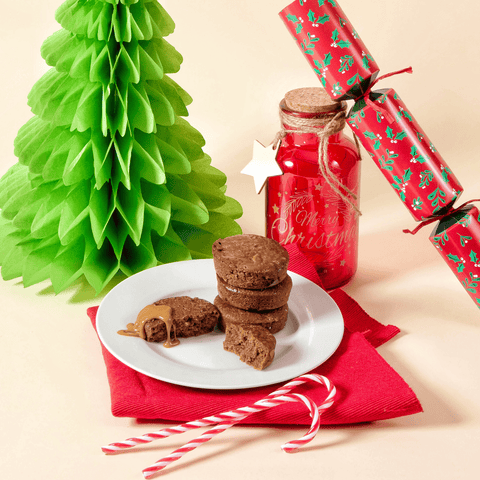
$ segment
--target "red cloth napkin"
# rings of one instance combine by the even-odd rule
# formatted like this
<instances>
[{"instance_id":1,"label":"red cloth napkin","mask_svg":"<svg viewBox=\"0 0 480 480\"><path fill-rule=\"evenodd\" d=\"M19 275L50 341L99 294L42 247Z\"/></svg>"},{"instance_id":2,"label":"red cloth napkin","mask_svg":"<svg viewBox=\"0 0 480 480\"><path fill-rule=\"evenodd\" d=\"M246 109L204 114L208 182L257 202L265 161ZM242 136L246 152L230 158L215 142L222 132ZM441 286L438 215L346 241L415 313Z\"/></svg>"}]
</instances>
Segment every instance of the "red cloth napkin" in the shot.
<instances>
[{"instance_id":1,"label":"red cloth napkin","mask_svg":"<svg viewBox=\"0 0 480 480\"><path fill-rule=\"evenodd\" d=\"M422 408L415 394L405 382L374 349L399 333L399 328L390 325L385 326L370 317L354 300L340 289L330 293L342 312L345 325L345 332L341 344L332 357L311 372L326 376L337 388L336 400L333 406L322 415L322 424L344 424L366 422L403 416L421 412ZM102 345L103 352L111 394L111 408L114 416L164 421L185 422L252 404L276 389L280 385L275 385L253 389L220 391L191 388L170 384L136 372L113 357ZM288 404L251 415L241 423L252 424L310 425L311 421L306 408L299 404ZM321 285L320 279L313 267L296 246L289 246L290 259L289 270L299 274ZM307 394L318 404L326 397L326 389L320 386L304 385L294 391ZM94 326L98 307L90 307L87 312Z\"/></svg>"}]
</instances>

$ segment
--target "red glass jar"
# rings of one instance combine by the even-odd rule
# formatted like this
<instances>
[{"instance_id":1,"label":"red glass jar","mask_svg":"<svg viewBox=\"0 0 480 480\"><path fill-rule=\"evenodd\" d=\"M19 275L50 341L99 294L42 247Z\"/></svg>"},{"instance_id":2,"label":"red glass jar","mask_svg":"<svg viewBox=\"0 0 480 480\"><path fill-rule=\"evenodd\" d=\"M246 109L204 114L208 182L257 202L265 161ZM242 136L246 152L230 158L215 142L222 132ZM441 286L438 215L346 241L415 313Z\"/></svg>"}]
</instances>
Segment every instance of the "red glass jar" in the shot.
<instances>
[{"instance_id":1,"label":"red glass jar","mask_svg":"<svg viewBox=\"0 0 480 480\"><path fill-rule=\"evenodd\" d=\"M266 236L274 239L284 245L295 243L313 264L323 283L325 289L329 290L343 286L352 279L357 269L358 247L358 200L360 176L360 155L354 143L343 134L344 116L335 114L346 111L346 102L334 102L321 87L289 91L280 105L285 133L279 148L276 159L284 175L269 178L267 182L266 221ZM321 124L323 119L328 122L333 116L337 117L335 133L329 136L325 159L331 175L322 175L319 168L319 135L304 131L313 129L308 126L310 119ZM301 127L291 125L291 118L307 120ZM339 124L338 117L342 119Z\"/></svg>"}]
</instances>

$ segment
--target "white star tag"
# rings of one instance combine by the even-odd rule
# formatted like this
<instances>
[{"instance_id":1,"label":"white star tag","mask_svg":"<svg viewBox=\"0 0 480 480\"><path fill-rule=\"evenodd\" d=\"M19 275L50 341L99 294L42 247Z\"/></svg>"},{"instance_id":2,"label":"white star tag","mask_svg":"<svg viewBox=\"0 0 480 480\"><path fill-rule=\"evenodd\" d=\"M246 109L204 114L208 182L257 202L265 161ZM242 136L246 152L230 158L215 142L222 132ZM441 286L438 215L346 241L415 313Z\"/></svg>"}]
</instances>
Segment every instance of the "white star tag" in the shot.
<instances>
[{"instance_id":1,"label":"white star tag","mask_svg":"<svg viewBox=\"0 0 480 480\"><path fill-rule=\"evenodd\" d=\"M254 142L253 155L252 159L244 168L241 172L243 174L249 175L254 177L254 181L256 193L259 194L262 190L268 177L282 175L283 173L276 161L277 149L274 149L272 144L266 147L256 140Z\"/></svg>"}]
</instances>

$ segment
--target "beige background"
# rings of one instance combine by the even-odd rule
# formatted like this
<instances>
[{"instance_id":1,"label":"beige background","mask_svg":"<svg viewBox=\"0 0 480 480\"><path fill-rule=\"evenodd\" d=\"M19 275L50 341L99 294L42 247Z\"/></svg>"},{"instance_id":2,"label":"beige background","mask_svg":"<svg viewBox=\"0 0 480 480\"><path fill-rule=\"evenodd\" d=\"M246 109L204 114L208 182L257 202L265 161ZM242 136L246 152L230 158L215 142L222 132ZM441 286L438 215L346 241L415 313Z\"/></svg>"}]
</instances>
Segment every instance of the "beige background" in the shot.
<instances>
[{"instance_id":1,"label":"beige background","mask_svg":"<svg viewBox=\"0 0 480 480\"><path fill-rule=\"evenodd\" d=\"M401 327L403 334L379 349L381 354L410 384L424 406L424 414L367 425L323 429L305 452L290 456L280 451L280 444L304 433L304 429L235 428L189 455L165 473L176 479L208 479L227 472L228 479L305 477L312 474L330 479L379 479L474 479L480 442L480 313L428 240L429 226L415 237L403 235L402 228L413 227L413 220L371 160L366 155L362 168L360 264L358 275L346 289L375 319ZM141 469L195 436L179 436L123 456L107 457L98 450L101 445L152 430L151 426L137 426L133 420L112 418L109 409L109 393L99 344L86 316L86 307L100 303L88 288L75 287L55 297L47 283L25 289L18 281L0 282L0 358L1 424L0 476L7 479L106 478L125 480L141 478ZM183 0L163 0L162 4L178 24L176 31L168 40L184 55L183 69L173 78L194 97L189 122L203 133L214 164L228 175L228 193L242 203L245 213L240 222L246 233L264 233L263 196L255 196L252 179L239 173L251 156L253 139L269 144L278 129L277 104L288 89L319 85L277 14L289 0ZM473 0L449 2L442 0L343 0L340 4L385 73L412 65L415 74L386 79L381 85L395 87L463 185L465 200L480 196L479 130L479 32L480 4ZM25 99L33 84L48 69L39 54L41 43L59 27L53 17L60 0L0 0L0 153L0 175L16 162L12 145L17 131L31 116Z\"/></svg>"}]
</instances>

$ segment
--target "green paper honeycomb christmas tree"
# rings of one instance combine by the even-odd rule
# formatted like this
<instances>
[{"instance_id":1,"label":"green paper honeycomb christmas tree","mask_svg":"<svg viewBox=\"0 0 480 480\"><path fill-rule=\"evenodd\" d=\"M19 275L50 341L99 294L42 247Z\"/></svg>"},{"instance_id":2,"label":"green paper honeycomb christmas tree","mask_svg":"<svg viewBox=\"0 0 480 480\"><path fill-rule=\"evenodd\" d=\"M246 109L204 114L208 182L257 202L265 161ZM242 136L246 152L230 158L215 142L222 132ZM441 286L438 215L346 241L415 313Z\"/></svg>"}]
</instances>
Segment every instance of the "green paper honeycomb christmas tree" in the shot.
<instances>
[{"instance_id":1,"label":"green paper honeycomb christmas tree","mask_svg":"<svg viewBox=\"0 0 480 480\"><path fill-rule=\"evenodd\" d=\"M203 152L204 138L183 117L188 115L187 106L193 99L167 75L180 70L182 56L163 38L174 31L174 22L156 0L68 0L57 9L56 18L63 28L47 39L41 49L42 57L51 68L33 87L28 97L28 103L34 115L19 131L15 143L15 154L19 159L0 180L0 262L2 276L5 280L22 277L25 287L49 279L55 291L60 292L82 276L99 293L118 271L129 275L159 264L191 259L211 257L211 245L217 238L242 233L236 221L243 214L240 204L226 195L226 176L211 165L211 158Z\"/></svg>"}]
</instances>

